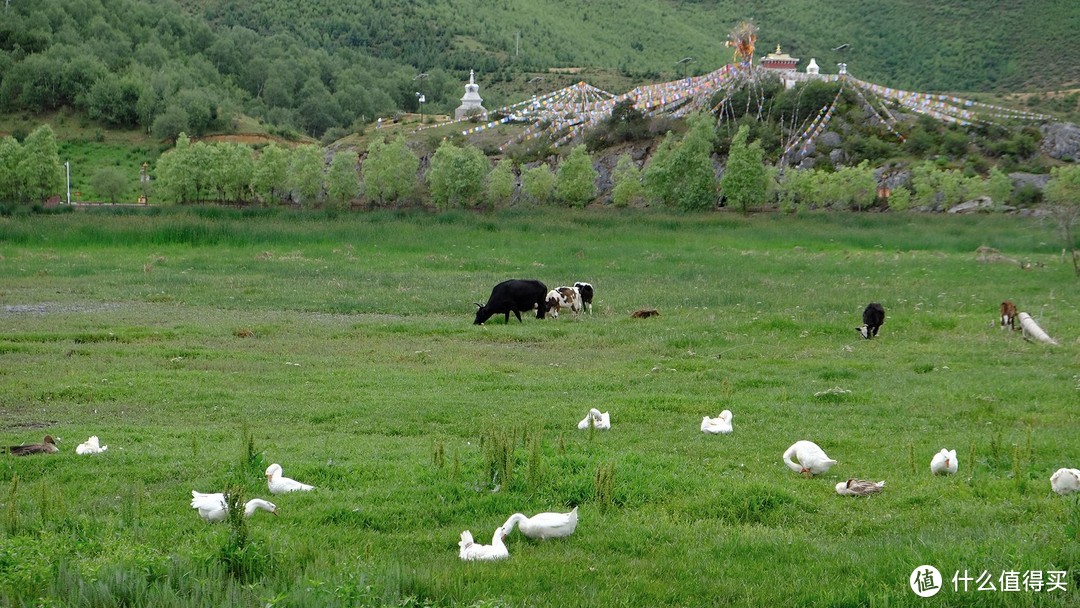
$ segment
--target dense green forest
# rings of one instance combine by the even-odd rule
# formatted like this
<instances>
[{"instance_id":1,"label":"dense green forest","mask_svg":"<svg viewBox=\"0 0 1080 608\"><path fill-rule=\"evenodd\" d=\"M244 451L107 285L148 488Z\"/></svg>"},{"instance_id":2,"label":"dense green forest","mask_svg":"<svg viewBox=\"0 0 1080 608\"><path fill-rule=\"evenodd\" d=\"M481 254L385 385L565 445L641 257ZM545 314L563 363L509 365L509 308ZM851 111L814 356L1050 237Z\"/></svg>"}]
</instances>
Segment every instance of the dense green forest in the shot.
<instances>
[{"instance_id":1,"label":"dense green forest","mask_svg":"<svg viewBox=\"0 0 1080 608\"><path fill-rule=\"evenodd\" d=\"M183 131L195 135L234 129L237 115L252 115L278 133L320 136L332 129L350 129L395 112L415 110L421 89L431 112L450 112L457 104L469 69L476 69L490 108L521 100L512 88L490 86L554 68L581 67L615 70L630 82L666 81L684 70L704 74L731 60L724 41L734 23L751 18L760 28L758 51L770 51L776 44L805 61L814 56L826 71L843 60L858 77L891 86L924 91L1008 91L1064 89L1080 83L1080 6L1073 0L1047 0L1037 3L906 0L881 5L845 0L766 1L750 4L727 1L595 0L591 2L507 0L311 0L302 3L277 0L6 0L0 25L0 113L40 113L68 107L110 128L140 128L165 140Z\"/></svg>"}]
</instances>

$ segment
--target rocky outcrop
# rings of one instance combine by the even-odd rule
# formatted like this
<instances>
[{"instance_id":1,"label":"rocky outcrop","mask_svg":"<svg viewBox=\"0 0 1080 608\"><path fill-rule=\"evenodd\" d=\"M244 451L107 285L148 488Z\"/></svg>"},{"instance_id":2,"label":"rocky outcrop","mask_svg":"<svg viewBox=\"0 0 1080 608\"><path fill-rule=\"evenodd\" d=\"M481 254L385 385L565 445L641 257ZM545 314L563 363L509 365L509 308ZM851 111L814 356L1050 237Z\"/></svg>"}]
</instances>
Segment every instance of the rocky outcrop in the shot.
<instances>
[{"instance_id":1,"label":"rocky outcrop","mask_svg":"<svg viewBox=\"0 0 1080 608\"><path fill-rule=\"evenodd\" d=\"M1026 186L1033 187L1041 192L1051 177L1047 174L1036 174L1015 172L1007 175L1012 180L1014 189L1018 190Z\"/></svg>"},{"instance_id":2,"label":"rocky outcrop","mask_svg":"<svg viewBox=\"0 0 1080 608\"><path fill-rule=\"evenodd\" d=\"M1043 153L1056 159L1076 162L1080 160L1080 126L1072 123L1059 123L1055 122L1041 126L1042 138L1040 149Z\"/></svg>"}]
</instances>

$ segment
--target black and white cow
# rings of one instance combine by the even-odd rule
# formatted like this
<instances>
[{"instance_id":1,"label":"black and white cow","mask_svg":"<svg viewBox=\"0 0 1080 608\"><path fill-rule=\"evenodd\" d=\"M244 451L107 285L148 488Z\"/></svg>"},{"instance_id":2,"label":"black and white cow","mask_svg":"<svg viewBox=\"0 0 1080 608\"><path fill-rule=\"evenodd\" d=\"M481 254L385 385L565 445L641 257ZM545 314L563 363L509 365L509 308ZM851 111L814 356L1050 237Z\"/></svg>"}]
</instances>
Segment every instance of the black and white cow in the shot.
<instances>
[{"instance_id":1,"label":"black and white cow","mask_svg":"<svg viewBox=\"0 0 1080 608\"><path fill-rule=\"evenodd\" d=\"M582 309L582 296L577 287L560 286L548 292L546 298L547 310L550 317L557 320L561 309L569 309L576 318Z\"/></svg>"},{"instance_id":2,"label":"black and white cow","mask_svg":"<svg viewBox=\"0 0 1080 608\"><path fill-rule=\"evenodd\" d=\"M863 338L869 339L876 336L885 319L885 312L883 307L880 303L872 302L863 310L863 325L857 328Z\"/></svg>"},{"instance_id":3,"label":"black and white cow","mask_svg":"<svg viewBox=\"0 0 1080 608\"><path fill-rule=\"evenodd\" d=\"M590 283L582 282L577 282L573 285L578 291L581 297L581 301L583 306L583 309L591 315L592 313L592 305L594 293L594 288Z\"/></svg>"},{"instance_id":4,"label":"black and white cow","mask_svg":"<svg viewBox=\"0 0 1080 608\"><path fill-rule=\"evenodd\" d=\"M475 303L478 308L474 322L477 325L483 325L491 316L504 313L507 324L511 311L521 323L521 312L535 310L537 318L543 319L547 310L545 298L548 290L545 284L537 280L529 280L511 279L498 284L493 288L486 304Z\"/></svg>"}]
</instances>

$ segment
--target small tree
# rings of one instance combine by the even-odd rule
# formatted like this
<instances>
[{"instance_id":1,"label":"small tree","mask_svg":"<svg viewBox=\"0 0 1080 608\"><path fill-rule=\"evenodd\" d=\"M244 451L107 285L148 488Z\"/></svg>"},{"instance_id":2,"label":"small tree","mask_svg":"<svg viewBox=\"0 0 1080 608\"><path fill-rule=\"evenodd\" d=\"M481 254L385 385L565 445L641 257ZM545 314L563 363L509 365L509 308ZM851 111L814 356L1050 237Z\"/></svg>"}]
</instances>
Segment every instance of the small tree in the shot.
<instances>
[{"instance_id":1,"label":"small tree","mask_svg":"<svg viewBox=\"0 0 1080 608\"><path fill-rule=\"evenodd\" d=\"M323 173L324 165L322 149L314 144L305 144L296 148L291 155L288 171L287 181L289 188L303 207L312 209L323 187Z\"/></svg>"},{"instance_id":2,"label":"small tree","mask_svg":"<svg viewBox=\"0 0 1080 608\"><path fill-rule=\"evenodd\" d=\"M508 158L499 162L487 175L486 196L487 204L491 207L498 207L509 203L514 191L515 186L514 163Z\"/></svg>"},{"instance_id":3,"label":"small tree","mask_svg":"<svg viewBox=\"0 0 1080 608\"><path fill-rule=\"evenodd\" d=\"M550 200L554 187L555 177L550 168L543 163L524 172L522 176L522 189L529 198L536 204L545 204Z\"/></svg>"},{"instance_id":4,"label":"small tree","mask_svg":"<svg viewBox=\"0 0 1080 608\"><path fill-rule=\"evenodd\" d=\"M1051 217L1063 240L1064 246L1069 252L1076 274L1080 277L1080 253L1076 248L1076 237L1075 228L1080 219L1080 166L1055 167L1051 172L1051 178L1044 189L1044 198L1050 205Z\"/></svg>"},{"instance_id":5,"label":"small tree","mask_svg":"<svg viewBox=\"0 0 1080 608\"><path fill-rule=\"evenodd\" d=\"M1013 187L1012 182L1008 175L996 167L990 170L987 180L985 190L987 194L998 208L1006 204L1012 194Z\"/></svg>"},{"instance_id":6,"label":"small tree","mask_svg":"<svg viewBox=\"0 0 1080 608\"><path fill-rule=\"evenodd\" d=\"M22 158L23 151L17 140L10 136L0 137L0 203L15 203L20 199L21 183L18 167Z\"/></svg>"},{"instance_id":7,"label":"small tree","mask_svg":"<svg viewBox=\"0 0 1080 608\"><path fill-rule=\"evenodd\" d=\"M613 185L611 195L613 204L617 207L626 207L640 199L643 193L643 187L641 179L641 173L628 154L624 154L619 157L612 176Z\"/></svg>"},{"instance_id":8,"label":"small tree","mask_svg":"<svg viewBox=\"0 0 1080 608\"><path fill-rule=\"evenodd\" d=\"M287 192L287 181L289 158L289 150L271 143L260 151L254 165L251 184L253 190L265 205L273 202L284 202L284 197Z\"/></svg>"},{"instance_id":9,"label":"small tree","mask_svg":"<svg viewBox=\"0 0 1080 608\"><path fill-rule=\"evenodd\" d=\"M654 152L643 172L644 189L650 198L664 205L675 205L674 183L675 179L672 163L676 144L675 136L669 131Z\"/></svg>"},{"instance_id":10,"label":"small tree","mask_svg":"<svg viewBox=\"0 0 1080 608\"><path fill-rule=\"evenodd\" d=\"M94 191L108 199L110 203L115 204L119 198L125 194L129 187L130 183L122 170L117 167L109 166L97 170L92 176L90 180L90 184Z\"/></svg>"},{"instance_id":11,"label":"small tree","mask_svg":"<svg viewBox=\"0 0 1080 608\"><path fill-rule=\"evenodd\" d=\"M748 129L745 125L740 127L732 141L727 164L721 183L721 188L728 201L746 212L751 204L764 200L767 188L766 180L767 176L763 162L763 153L758 141L747 145Z\"/></svg>"},{"instance_id":12,"label":"small tree","mask_svg":"<svg viewBox=\"0 0 1080 608\"><path fill-rule=\"evenodd\" d=\"M42 125L29 134L22 144L22 154L18 166L18 174L26 196L33 201L44 201L51 195L58 192L63 182L61 167L55 134L49 125Z\"/></svg>"},{"instance_id":13,"label":"small tree","mask_svg":"<svg viewBox=\"0 0 1080 608\"><path fill-rule=\"evenodd\" d=\"M399 134L393 142L387 143L380 137L373 141L368 148L368 154L361 168L365 196L379 204L398 201L412 195L416 188L419 159L408 149L403 136Z\"/></svg>"},{"instance_id":14,"label":"small tree","mask_svg":"<svg viewBox=\"0 0 1080 608\"><path fill-rule=\"evenodd\" d=\"M438 207L445 209L450 207L471 206L477 202L483 193L484 178L489 170L489 165L487 160L478 148L471 146L459 148L446 139L439 146L431 161L431 167L427 174L427 179L430 185L432 199Z\"/></svg>"},{"instance_id":15,"label":"small tree","mask_svg":"<svg viewBox=\"0 0 1080 608\"><path fill-rule=\"evenodd\" d=\"M569 206L583 207L595 197L597 192L596 181L599 173L593 168L592 160L584 145L576 146L561 164L556 175L555 194L557 199Z\"/></svg>"},{"instance_id":16,"label":"small tree","mask_svg":"<svg viewBox=\"0 0 1080 608\"><path fill-rule=\"evenodd\" d=\"M327 187L327 205L336 209L346 209L351 201L359 195L360 187L357 171L358 156L356 152L350 151L340 151L335 154L326 177Z\"/></svg>"}]
</instances>

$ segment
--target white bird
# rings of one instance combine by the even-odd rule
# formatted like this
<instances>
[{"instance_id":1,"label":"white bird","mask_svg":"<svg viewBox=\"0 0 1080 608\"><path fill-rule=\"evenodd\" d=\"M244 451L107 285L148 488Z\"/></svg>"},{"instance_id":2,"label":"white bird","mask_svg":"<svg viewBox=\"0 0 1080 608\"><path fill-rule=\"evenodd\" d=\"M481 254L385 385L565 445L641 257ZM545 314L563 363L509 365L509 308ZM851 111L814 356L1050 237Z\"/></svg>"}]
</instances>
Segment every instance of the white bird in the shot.
<instances>
[{"instance_id":1,"label":"white bird","mask_svg":"<svg viewBox=\"0 0 1080 608\"><path fill-rule=\"evenodd\" d=\"M728 410L723 410L717 418L711 418L707 416L703 417L701 425L701 431L705 433L716 434L725 434L733 432L732 419L732 413Z\"/></svg>"},{"instance_id":2,"label":"white bird","mask_svg":"<svg viewBox=\"0 0 1080 608\"><path fill-rule=\"evenodd\" d=\"M881 492L886 483L885 481L875 482L856 479L849 479L845 482L840 482L836 484L836 491L838 495L857 496L867 496Z\"/></svg>"},{"instance_id":3,"label":"white bird","mask_svg":"<svg viewBox=\"0 0 1080 608\"><path fill-rule=\"evenodd\" d=\"M942 475L955 474L958 469L958 463L955 450L950 450L943 448L940 452L934 455L931 462L930 467L933 474L938 475Z\"/></svg>"},{"instance_id":4,"label":"white bird","mask_svg":"<svg viewBox=\"0 0 1080 608\"><path fill-rule=\"evenodd\" d=\"M807 477L827 472L831 466L838 462L830 459L818 445L810 441L800 440L791 446L783 455L784 462L790 469Z\"/></svg>"},{"instance_id":5,"label":"white bird","mask_svg":"<svg viewBox=\"0 0 1080 608\"><path fill-rule=\"evenodd\" d=\"M276 495L296 491L309 491L313 489L313 486L299 482L290 478L282 476L282 468L279 464L274 463L267 468L265 473L267 480L270 493Z\"/></svg>"},{"instance_id":6,"label":"white bird","mask_svg":"<svg viewBox=\"0 0 1080 608\"><path fill-rule=\"evenodd\" d=\"M574 507L569 513L556 513L550 512L540 513L528 518L521 513L515 513L503 524L502 528L508 536L516 525L525 536L532 539L541 540L566 537L572 534L576 528L578 521L577 507Z\"/></svg>"},{"instance_id":7,"label":"white bird","mask_svg":"<svg viewBox=\"0 0 1080 608\"><path fill-rule=\"evenodd\" d=\"M601 413L598 409L592 408L583 420L578 423L578 429L587 429L591 422L594 427L599 430L606 430L611 428L609 411Z\"/></svg>"},{"instance_id":8,"label":"white bird","mask_svg":"<svg viewBox=\"0 0 1080 608\"><path fill-rule=\"evenodd\" d=\"M95 454L106 451L109 447L107 445L101 446L99 442L99 438L96 436L91 436L87 441L78 445L75 450L76 454L83 455Z\"/></svg>"},{"instance_id":9,"label":"white bird","mask_svg":"<svg viewBox=\"0 0 1080 608\"><path fill-rule=\"evenodd\" d=\"M1060 468L1050 477L1051 486L1052 490L1056 493L1063 496L1072 493L1080 492L1080 469Z\"/></svg>"},{"instance_id":10,"label":"white bird","mask_svg":"<svg viewBox=\"0 0 1080 608\"><path fill-rule=\"evenodd\" d=\"M192 489L192 497L191 506L198 510L199 515L206 521L212 523L225 520L228 512L228 507L225 495L221 493L201 493ZM255 498L245 502L244 517L251 517L256 510L265 510L277 516L276 505L266 500Z\"/></svg>"},{"instance_id":11,"label":"white bird","mask_svg":"<svg viewBox=\"0 0 1080 608\"><path fill-rule=\"evenodd\" d=\"M506 535L505 529L501 526L495 529L491 545L480 545L475 543L469 530L463 531L459 543L460 550L459 555L461 559L466 561L481 560L485 561L506 559L509 557L509 553L503 541Z\"/></svg>"}]
</instances>

